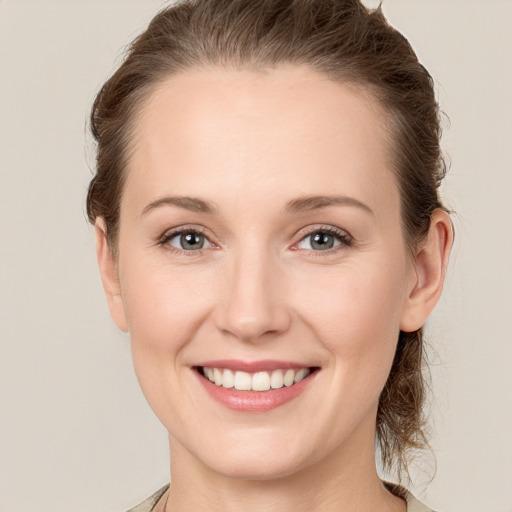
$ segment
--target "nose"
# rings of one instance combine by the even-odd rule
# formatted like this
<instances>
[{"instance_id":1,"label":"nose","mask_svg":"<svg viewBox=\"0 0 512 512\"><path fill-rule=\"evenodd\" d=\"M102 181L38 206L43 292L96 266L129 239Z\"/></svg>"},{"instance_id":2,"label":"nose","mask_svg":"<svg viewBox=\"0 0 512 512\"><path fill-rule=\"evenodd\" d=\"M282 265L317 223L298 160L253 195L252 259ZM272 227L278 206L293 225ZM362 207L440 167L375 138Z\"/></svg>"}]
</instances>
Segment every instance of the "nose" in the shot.
<instances>
[{"instance_id":1,"label":"nose","mask_svg":"<svg viewBox=\"0 0 512 512\"><path fill-rule=\"evenodd\" d=\"M278 262L269 255L247 251L232 260L225 270L222 289L216 309L215 318L217 328L245 342L257 343L285 332L289 329L292 321L292 313L287 298L284 271Z\"/></svg>"}]
</instances>

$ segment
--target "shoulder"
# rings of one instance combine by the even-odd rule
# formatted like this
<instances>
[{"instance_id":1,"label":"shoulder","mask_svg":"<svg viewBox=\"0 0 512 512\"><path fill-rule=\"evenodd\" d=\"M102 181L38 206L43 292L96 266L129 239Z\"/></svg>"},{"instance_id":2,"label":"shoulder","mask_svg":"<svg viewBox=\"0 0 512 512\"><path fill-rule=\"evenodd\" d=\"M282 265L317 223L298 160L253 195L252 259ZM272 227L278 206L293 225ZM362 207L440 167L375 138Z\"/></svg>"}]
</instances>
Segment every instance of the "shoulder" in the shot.
<instances>
[{"instance_id":1,"label":"shoulder","mask_svg":"<svg viewBox=\"0 0 512 512\"><path fill-rule=\"evenodd\" d=\"M131 509L127 512L151 512L159 500L166 491L170 485L166 485L157 491L143 502Z\"/></svg>"},{"instance_id":2,"label":"shoulder","mask_svg":"<svg viewBox=\"0 0 512 512\"><path fill-rule=\"evenodd\" d=\"M425 505L418 500L408 491L406 491L405 498L407 502L407 512L435 512L431 508Z\"/></svg>"},{"instance_id":3,"label":"shoulder","mask_svg":"<svg viewBox=\"0 0 512 512\"><path fill-rule=\"evenodd\" d=\"M409 491L405 488L397 484L390 483L385 481L384 484L388 489L389 491L405 500L407 504L407 512L434 512L432 509L421 502Z\"/></svg>"}]
</instances>

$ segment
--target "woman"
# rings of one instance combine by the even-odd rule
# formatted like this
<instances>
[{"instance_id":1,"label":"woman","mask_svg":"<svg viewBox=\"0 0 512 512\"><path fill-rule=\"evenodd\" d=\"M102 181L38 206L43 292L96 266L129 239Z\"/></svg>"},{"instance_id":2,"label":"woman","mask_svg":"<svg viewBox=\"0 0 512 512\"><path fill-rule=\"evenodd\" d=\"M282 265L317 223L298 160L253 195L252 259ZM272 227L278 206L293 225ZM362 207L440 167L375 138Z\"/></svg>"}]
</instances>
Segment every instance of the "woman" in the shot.
<instances>
[{"instance_id":1,"label":"woman","mask_svg":"<svg viewBox=\"0 0 512 512\"><path fill-rule=\"evenodd\" d=\"M92 130L98 144L97 172L89 188L88 215L95 225L99 266L112 318L120 329L129 332L135 369L145 397L169 433L173 483L133 510L175 511L206 510L429 511L402 487L382 483L376 471L375 439L385 467L405 471L409 450L427 445L423 422L422 327L440 297L452 236L451 222L436 192L444 173L437 106L430 78L403 37L388 25L380 10L369 11L356 0L197 0L179 3L159 13L131 46L127 58L98 94L91 115Z\"/></svg>"}]
</instances>

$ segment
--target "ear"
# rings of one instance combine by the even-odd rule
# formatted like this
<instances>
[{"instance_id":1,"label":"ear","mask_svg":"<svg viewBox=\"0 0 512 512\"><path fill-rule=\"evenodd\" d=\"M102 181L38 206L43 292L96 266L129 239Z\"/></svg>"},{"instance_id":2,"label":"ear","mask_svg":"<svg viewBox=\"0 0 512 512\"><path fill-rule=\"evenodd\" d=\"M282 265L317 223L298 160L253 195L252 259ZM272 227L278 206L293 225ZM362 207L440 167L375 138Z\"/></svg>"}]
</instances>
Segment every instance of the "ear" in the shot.
<instances>
[{"instance_id":1,"label":"ear","mask_svg":"<svg viewBox=\"0 0 512 512\"><path fill-rule=\"evenodd\" d=\"M102 282L111 316L117 327L124 332L128 332L128 326L121 294L120 285L116 260L111 251L107 241L107 230L104 218L98 217L95 223L96 251Z\"/></svg>"},{"instance_id":2,"label":"ear","mask_svg":"<svg viewBox=\"0 0 512 512\"><path fill-rule=\"evenodd\" d=\"M407 332L414 332L422 327L438 302L442 292L449 256L453 241L453 229L449 215L441 209L436 209L432 215L428 234L416 253L413 263L415 272L401 317L400 330Z\"/></svg>"}]
</instances>

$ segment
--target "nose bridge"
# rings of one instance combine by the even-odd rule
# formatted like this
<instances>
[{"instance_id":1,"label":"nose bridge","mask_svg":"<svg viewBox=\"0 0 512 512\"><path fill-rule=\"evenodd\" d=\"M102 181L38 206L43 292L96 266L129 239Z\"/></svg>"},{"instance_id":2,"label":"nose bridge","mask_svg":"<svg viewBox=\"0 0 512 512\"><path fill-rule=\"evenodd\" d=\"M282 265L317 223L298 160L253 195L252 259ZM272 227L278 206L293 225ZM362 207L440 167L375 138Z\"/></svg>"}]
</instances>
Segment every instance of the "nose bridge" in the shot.
<instances>
[{"instance_id":1,"label":"nose bridge","mask_svg":"<svg viewBox=\"0 0 512 512\"><path fill-rule=\"evenodd\" d=\"M282 270L276 257L269 249L257 244L246 245L233 252L226 269L225 281L226 285L223 300L219 302L218 307L217 321L220 329L231 334L244 341L256 341L266 334L279 334L288 329L291 321L291 314L286 300L283 282Z\"/></svg>"}]
</instances>

